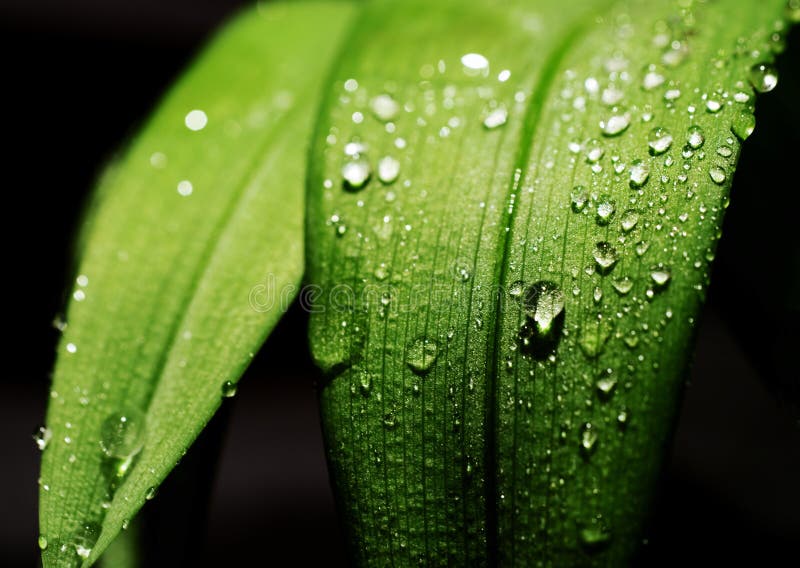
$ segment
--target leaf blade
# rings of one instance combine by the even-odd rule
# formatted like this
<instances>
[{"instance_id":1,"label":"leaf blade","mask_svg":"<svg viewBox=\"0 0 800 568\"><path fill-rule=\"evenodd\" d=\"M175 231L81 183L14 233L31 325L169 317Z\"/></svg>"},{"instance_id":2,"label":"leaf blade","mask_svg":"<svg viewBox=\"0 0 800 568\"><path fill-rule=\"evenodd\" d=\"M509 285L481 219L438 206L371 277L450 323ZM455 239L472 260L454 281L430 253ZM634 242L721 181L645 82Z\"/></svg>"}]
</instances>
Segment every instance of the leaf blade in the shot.
<instances>
[{"instance_id":1,"label":"leaf blade","mask_svg":"<svg viewBox=\"0 0 800 568\"><path fill-rule=\"evenodd\" d=\"M47 421L54 439L43 455L40 521L49 545L43 552L44 565L92 563L144 501L146 493L163 479L219 405L225 380L234 384L295 293L303 271L302 222L305 142L311 129L320 84L354 9L348 4L309 3L304 5L280 4L243 15L227 28L170 94L124 158L104 180L82 236L80 275L68 313L69 325L61 341ZM132 452L124 479L103 479L104 460L98 442L105 417L119 414L147 418L141 453ZM93 525L81 555L76 555L75 537L89 523Z\"/></svg>"},{"instance_id":2,"label":"leaf blade","mask_svg":"<svg viewBox=\"0 0 800 568\"><path fill-rule=\"evenodd\" d=\"M733 4L678 6L665 2L577 3L566 16L557 2L528 6L474 2L427 7L425 22L418 21L419 5L380 6L365 14L355 52L343 63L317 143L309 190L309 278L324 291L309 326L312 352L328 379L321 396L329 456L357 562L504 563L625 563L634 553L671 425L696 316L739 146L730 129L747 129L753 92L747 84L750 64L770 61L772 22L782 5L748 5L742 18L730 23ZM401 157L401 176L393 187L369 181L364 189L341 187L348 141L372 146L372 166L383 153ZM388 90L403 109L391 131L370 117L369 100ZM571 193L575 185L586 184L589 204L571 213ZM704 145L682 149L694 123L706 129ZM506 294L520 281L533 306L522 308ZM520 108L514 91L495 73L506 68L529 106ZM564 297L537 306L550 281L559 285ZM597 139L606 156L586 157L591 137ZM341 94L349 77L359 81L355 93ZM656 126L668 127L672 141L649 132ZM506 116L482 125L499 108L506 108ZM650 369L632 366L643 353ZM561 327L551 342L549 324ZM653 240L649 254L639 239Z\"/></svg>"}]
</instances>

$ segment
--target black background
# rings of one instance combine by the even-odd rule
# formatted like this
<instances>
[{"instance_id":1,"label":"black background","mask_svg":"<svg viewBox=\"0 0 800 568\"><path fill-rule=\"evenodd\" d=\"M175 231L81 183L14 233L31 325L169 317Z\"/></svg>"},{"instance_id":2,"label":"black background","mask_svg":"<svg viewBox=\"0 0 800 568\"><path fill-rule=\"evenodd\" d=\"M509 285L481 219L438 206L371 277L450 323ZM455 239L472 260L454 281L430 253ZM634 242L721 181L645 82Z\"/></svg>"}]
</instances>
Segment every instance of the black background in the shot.
<instances>
[{"instance_id":1,"label":"black background","mask_svg":"<svg viewBox=\"0 0 800 568\"><path fill-rule=\"evenodd\" d=\"M70 243L84 198L100 166L146 116L164 90L212 30L241 3L233 0L44 1L4 0L0 5L0 52L2 56L2 176L4 283L4 366L0 386L0 566L36 566L38 562L36 509L38 458L30 433L43 419L56 336L50 322L63 305L70 258ZM690 562L796 562L800 540L800 430L790 404L798 402L798 307L800 303L800 177L800 38L796 31L780 64L782 76L779 87L761 102L756 133L748 140L736 179L709 299L698 334L698 346L669 465L640 564L655 565ZM310 364L297 365L306 342L302 314L292 312L257 358L238 392L145 511L144 529L149 547L148 565L244 565L257 554L277 565L346 564L326 472ZM192 542L201 553L186 557L180 542ZM210 506L204 495L212 487Z\"/></svg>"}]
</instances>

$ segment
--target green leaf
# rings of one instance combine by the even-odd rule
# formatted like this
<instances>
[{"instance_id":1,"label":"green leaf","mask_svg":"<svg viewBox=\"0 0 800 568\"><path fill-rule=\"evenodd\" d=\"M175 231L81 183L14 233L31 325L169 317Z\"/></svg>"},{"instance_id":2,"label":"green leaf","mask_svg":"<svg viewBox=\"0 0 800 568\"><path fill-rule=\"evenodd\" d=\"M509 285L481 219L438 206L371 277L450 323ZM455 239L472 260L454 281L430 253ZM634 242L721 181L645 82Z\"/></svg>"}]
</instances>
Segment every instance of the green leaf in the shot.
<instances>
[{"instance_id":1,"label":"green leaf","mask_svg":"<svg viewBox=\"0 0 800 568\"><path fill-rule=\"evenodd\" d=\"M627 565L637 550L668 440L740 146L753 124L754 85L766 91L773 83L768 64L781 48L783 1L641 2L381 2L365 10L329 90L311 164L307 227L308 278L317 286L310 324L311 352L327 377L320 399L329 458L354 557L359 564L438 565Z\"/></svg>"},{"instance_id":2,"label":"green leaf","mask_svg":"<svg viewBox=\"0 0 800 568\"><path fill-rule=\"evenodd\" d=\"M226 28L171 91L122 159L102 180L81 239L78 270L59 351L47 417L49 442L42 460L40 520L44 566L92 564L174 466L225 398L233 394L236 382L296 292L303 269L302 233L303 189L307 148L323 80L354 11L347 3L275 4L242 14Z\"/></svg>"}]
</instances>

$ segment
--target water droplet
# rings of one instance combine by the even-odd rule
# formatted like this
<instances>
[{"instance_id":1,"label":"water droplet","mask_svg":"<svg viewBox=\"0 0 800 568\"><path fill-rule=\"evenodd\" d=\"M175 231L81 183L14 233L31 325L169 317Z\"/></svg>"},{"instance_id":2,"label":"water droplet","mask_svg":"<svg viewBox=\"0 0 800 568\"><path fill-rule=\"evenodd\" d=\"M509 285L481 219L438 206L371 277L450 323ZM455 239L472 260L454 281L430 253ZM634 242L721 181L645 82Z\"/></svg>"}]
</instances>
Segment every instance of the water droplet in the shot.
<instances>
[{"instance_id":1,"label":"water droplet","mask_svg":"<svg viewBox=\"0 0 800 568\"><path fill-rule=\"evenodd\" d=\"M454 272L457 280L463 282L467 282L472 276L471 272L471 268L469 264L462 262L457 262L454 266Z\"/></svg>"},{"instance_id":2,"label":"water droplet","mask_svg":"<svg viewBox=\"0 0 800 568\"><path fill-rule=\"evenodd\" d=\"M177 191L181 196L186 197L192 195L193 191L193 184L188 180L181 180L177 185Z\"/></svg>"},{"instance_id":3,"label":"water droplet","mask_svg":"<svg viewBox=\"0 0 800 568\"><path fill-rule=\"evenodd\" d=\"M524 292L524 288L525 284L523 280L517 280L510 285L508 292L510 296L516 300L520 300Z\"/></svg>"},{"instance_id":4,"label":"water droplet","mask_svg":"<svg viewBox=\"0 0 800 568\"><path fill-rule=\"evenodd\" d=\"M772 91L777 86L778 80L778 75L777 71L772 65L764 63L759 63L751 67L748 76L749 81L755 90L760 93Z\"/></svg>"},{"instance_id":5,"label":"water droplet","mask_svg":"<svg viewBox=\"0 0 800 568\"><path fill-rule=\"evenodd\" d=\"M230 381L226 381L222 383L221 389L221 393L223 398L231 398L235 396L237 392L237 383Z\"/></svg>"},{"instance_id":6,"label":"water droplet","mask_svg":"<svg viewBox=\"0 0 800 568\"><path fill-rule=\"evenodd\" d=\"M668 269L661 267L651 270L650 276L653 282L657 287L662 288L666 287L669 282L671 278L671 273Z\"/></svg>"},{"instance_id":7,"label":"water droplet","mask_svg":"<svg viewBox=\"0 0 800 568\"><path fill-rule=\"evenodd\" d=\"M373 98L370 103L371 109L376 118L382 122L388 122L396 118L400 110L400 105L390 94L382 94Z\"/></svg>"},{"instance_id":8,"label":"water droplet","mask_svg":"<svg viewBox=\"0 0 800 568\"><path fill-rule=\"evenodd\" d=\"M624 407L619 410L617 417L617 423L621 428L625 428L629 419L629 411Z\"/></svg>"},{"instance_id":9,"label":"water droplet","mask_svg":"<svg viewBox=\"0 0 800 568\"><path fill-rule=\"evenodd\" d=\"M466 71L479 71L477 72L488 70L489 62L485 56L477 53L467 53L461 57L461 62Z\"/></svg>"},{"instance_id":10,"label":"water droplet","mask_svg":"<svg viewBox=\"0 0 800 568\"><path fill-rule=\"evenodd\" d=\"M721 156L726 158L730 157L733 153L733 151L729 146L723 145L717 149L717 154Z\"/></svg>"},{"instance_id":11,"label":"water droplet","mask_svg":"<svg viewBox=\"0 0 800 568\"><path fill-rule=\"evenodd\" d=\"M650 71L646 73L643 79L643 88L646 90L651 90L663 84L665 80L664 76L654 71Z\"/></svg>"},{"instance_id":12,"label":"water droplet","mask_svg":"<svg viewBox=\"0 0 800 568\"><path fill-rule=\"evenodd\" d=\"M611 333L611 328L605 321L598 321L596 322L588 323L583 326L578 341L579 346L585 355L589 358L596 358L602 353L609 338Z\"/></svg>"},{"instance_id":13,"label":"water droplet","mask_svg":"<svg viewBox=\"0 0 800 568\"><path fill-rule=\"evenodd\" d=\"M626 276L619 279L612 280L612 285L617 292L621 295L625 295L629 293L633 286L633 280Z\"/></svg>"},{"instance_id":14,"label":"water droplet","mask_svg":"<svg viewBox=\"0 0 800 568\"><path fill-rule=\"evenodd\" d=\"M498 108L489 113L484 120L483 124L485 128L491 130L506 124L508 116L508 111L504 108Z\"/></svg>"},{"instance_id":15,"label":"water droplet","mask_svg":"<svg viewBox=\"0 0 800 568\"><path fill-rule=\"evenodd\" d=\"M156 487L152 486L146 490L145 495L145 500L152 500L156 495Z\"/></svg>"},{"instance_id":16,"label":"water droplet","mask_svg":"<svg viewBox=\"0 0 800 568\"><path fill-rule=\"evenodd\" d=\"M789 22L794 23L800 23L800 0L787 0L785 11L786 17Z\"/></svg>"},{"instance_id":17,"label":"water droplet","mask_svg":"<svg viewBox=\"0 0 800 568\"><path fill-rule=\"evenodd\" d=\"M524 309L528 318L532 321L535 337L552 337L558 328L557 321L564 311L565 301L564 295L560 287L554 282L542 280L535 283L526 290L523 302Z\"/></svg>"},{"instance_id":18,"label":"water droplet","mask_svg":"<svg viewBox=\"0 0 800 568\"><path fill-rule=\"evenodd\" d=\"M709 176L713 182L720 185L724 183L727 177L725 169L721 166L715 165L709 169Z\"/></svg>"},{"instance_id":19,"label":"water droplet","mask_svg":"<svg viewBox=\"0 0 800 568\"><path fill-rule=\"evenodd\" d=\"M94 546L100 534L100 527L93 523L88 523L83 526L72 536L71 540L76 553L80 558L85 559L89 557Z\"/></svg>"},{"instance_id":20,"label":"water droplet","mask_svg":"<svg viewBox=\"0 0 800 568\"><path fill-rule=\"evenodd\" d=\"M626 233L631 231L635 228L639 221L640 216L638 211L632 209L628 209L622 214L620 223L622 231Z\"/></svg>"},{"instance_id":21,"label":"water droplet","mask_svg":"<svg viewBox=\"0 0 800 568\"><path fill-rule=\"evenodd\" d=\"M650 172L650 166L645 162L639 159L631 161L629 186L632 188L636 189L645 185L648 180Z\"/></svg>"},{"instance_id":22,"label":"water droplet","mask_svg":"<svg viewBox=\"0 0 800 568\"><path fill-rule=\"evenodd\" d=\"M346 162L342 168L342 176L344 180L345 188L354 191L363 188L367 183L371 174L371 169L369 164L366 160L360 159L357 159Z\"/></svg>"},{"instance_id":23,"label":"water droplet","mask_svg":"<svg viewBox=\"0 0 800 568\"><path fill-rule=\"evenodd\" d=\"M577 213L581 212L585 207L587 203L589 198L588 193L585 187L579 185L574 187L571 193L571 207L574 212Z\"/></svg>"},{"instance_id":24,"label":"water droplet","mask_svg":"<svg viewBox=\"0 0 800 568\"><path fill-rule=\"evenodd\" d=\"M601 95L601 101L608 106L613 106L620 102L623 99L624 95L623 91L620 90L613 87L608 88L604 89Z\"/></svg>"},{"instance_id":25,"label":"water droplet","mask_svg":"<svg viewBox=\"0 0 800 568\"><path fill-rule=\"evenodd\" d=\"M755 128L756 124L755 116L750 112L746 111L738 114L734 119L731 126L732 131L740 140L744 141L751 135Z\"/></svg>"},{"instance_id":26,"label":"water droplet","mask_svg":"<svg viewBox=\"0 0 800 568\"><path fill-rule=\"evenodd\" d=\"M705 140L703 130L698 126L693 124L688 130L688 135L687 142L689 146L693 149L698 149L703 146Z\"/></svg>"},{"instance_id":27,"label":"water droplet","mask_svg":"<svg viewBox=\"0 0 800 568\"><path fill-rule=\"evenodd\" d=\"M617 385L617 381L610 377L603 377L596 382L596 386L599 395L602 399L606 400L610 399Z\"/></svg>"},{"instance_id":28,"label":"water droplet","mask_svg":"<svg viewBox=\"0 0 800 568\"><path fill-rule=\"evenodd\" d=\"M422 375L428 373L432 368L438 356L438 344L434 340L423 337L419 337L408 344L406 352L406 362L410 369L417 374Z\"/></svg>"},{"instance_id":29,"label":"water droplet","mask_svg":"<svg viewBox=\"0 0 800 568\"><path fill-rule=\"evenodd\" d=\"M205 112L201 110L195 109L186 114L184 121L185 125L189 130L196 131L201 131L207 124L208 118Z\"/></svg>"},{"instance_id":30,"label":"water droplet","mask_svg":"<svg viewBox=\"0 0 800 568\"><path fill-rule=\"evenodd\" d=\"M116 477L123 477L130 466L134 457L141 450L144 440L145 423L144 414L138 409L130 408L123 412L113 413L107 417L101 426L99 443L103 453L114 461Z\"/></svg>"},{"instance_id":31,"label":"water droplet","mask_svg":"<svg viewBox=\"0 0 800 568\"><path fill-rule=\"evenodd\" d=\"M359 387L361 392L363 396L368 396L371 389L372 383L372 378L370 373L364 371L359 374Z\"/></svg>"},{"instance_id":32,"label":"water droplet","mask_svg":"<svg viewBox=\"0 0 800 568\"><path fill-rule=\"evenodd\" d=\"M596 139L589 139L585 144L586 155L586 159L588 163L597 163L603 157L604 153L604 149L602 146L600 141Z\"/></svg>"},{"instance_id":33,"label":"water droplet","mask_svg":"<svg viewBox=\"0 0 800 568\"><path fill-rule=\"evenodd\" d=\"M616 136L624 132L630 124L630 113L624 113L622 114L618 114L612 115L606 119L601 120L599 124L601 131L604 136L611 137Z\"/></svg>"},{"instance_id":34,"label":"water droplet","mask_svg":"<svg viewBox=\"0 0 800 568\"><path fill-rule=\"evenodd\" d=\"M384 426L388 429L392 429L396 427L397 423L397 419L393 413L389 412L390 413L385 414L383 421Z\"/></svg>"},{"instance_id":35,"label":"water droplet","mask_svg":"<svg viewBox=\"0 0 800 568\"><path fill-rule=\"evenodd\" d=\"M601 241L596 244L593 250L593 256L601 273L606 273L613 269L613 268L619 259L618 251L609 243L605 241Z\"/></svg>"},{"instance_id":36,"label":"water droplet","mask_svg":"<svg viewBox=\"0 0 800 568\"><path fill-rule=\"evenodd\" d=\"M595 430L593 429L592 424L588 422L584 424L581 432L580 445L582 453L587 457L593 453L596 449L598 440L598 436Z\"/></svg>"},{"instance_id":37,"label":"water droplet","mask_svg":"<svg viewBox=\"0 0 800 568\"><path fill-rule=\"evenodd\" d=\"M38 538L38 545L41 551L42 550L46 550L48 545L48 541L46 537L44 535L40 535Z\"/></svg>"},{"instance_id":38,"label":"water droplet","mask_svg":"<svg viewBox=\"0 0 800 568\"><path fill-rule=\"evenodd\" d=\"M34 431L33 436L34 441L37 447L40 451L44 451L46 448L52 436L52 431L44 426L40 426Z\"/></svg>"},{"instance_id":39,"label":"water droplet","mask_svg":"<svg viewBox=\"0 0 800 568\"><path fill-rule=\"evenodd\" d=\"M378 178L382 183L387 185L392 183L397 180L400 172L400 161L390 156L385 156L378 162Z\"/></svg>"},{"instance_id":40,"label":"water droplet","mask_svg":"<svg viewBox=\"0 0 800 568\"><path fill-rule=\"evenodd\" d=\"M718 101L714 99L709 99L706 103L706 110L711 113L714 114L718 112L722 109L722 104Z\"/></svg>"},{"instance_id":41,"label":"water droplet","mask_svg":"<svg viewBox=\"0 0 800 568\"><path fill-rule=\"evenodd\" d=\"M650 131L648 142L649 151L651 155L659 155L669 150L673 142L673 137L667 130L662 127L656 127Z\"/></svg>"},{"instance_id":42,"label":"water droplet","mask_svg":"<svg viewBox=\"0 0 800 568\"><path fill-rule=\"evenodd\" d=\"M602 289L599 287L595 287L593 294L593 299L595 303L599 303L602 299L603 295Z\"/></svg>"},{"instance_id":43,"label":"water droplet","mask_svg":"<svg viewBox=\"0 0 800 568\"><path fill-rule=\"evenodd\" d=\"M610 532L601 527L587 527L580 530L580 539L583 546L590 550L598 550L603 548L607 545L611 538Z\"/></svg>"},{"instance_id":44,"label":"water droplet","mask_svg":"<svg viewBox=\"0 0 800 568\"><path fill-rule=\"evenodd\" d=\"M596 212L596 221L598 225L605 226L610 222L614 215L616 210L615 207L615 202L607 196L602 196L599 201Z\"/></svg>"}]
</instances>

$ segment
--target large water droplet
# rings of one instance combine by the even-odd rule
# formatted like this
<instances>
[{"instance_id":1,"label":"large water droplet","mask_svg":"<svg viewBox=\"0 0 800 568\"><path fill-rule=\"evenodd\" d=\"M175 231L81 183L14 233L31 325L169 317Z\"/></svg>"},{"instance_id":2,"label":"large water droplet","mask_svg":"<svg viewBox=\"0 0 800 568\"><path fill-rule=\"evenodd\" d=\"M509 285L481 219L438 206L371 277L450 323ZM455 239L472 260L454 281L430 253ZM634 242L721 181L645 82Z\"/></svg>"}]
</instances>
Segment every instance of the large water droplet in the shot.
<instances>
[{"instance_id":1,"label":"large water droplet","mask_svg":"<svg viewBox=\"0 0 800 568\"><path fill-rule=\"evenodd\" d=\"M370 103L371 110L377 119L383 122L388 122L396 118L400 110L400 105L390 94L382 94L373 98Z\"/></svg>"},{"instance_id":2,"label":"large water droplet","mask_svg":"<svg viewBox=\"0 0 800 568\"><path fill-rule=\"evenodd\" d=\"M615 202L607 196L602 196L599 200L596 212L596 221L598 225L605 226L610 222L614 215L616 210L615 207Z\"/></svg>"},{"instance_id":3,"label":"large water droplet","mask_svg":"<svg viewBox=\"0 0 800 568\"><path fill-rule=\"evenodd\" d=\"M755 128L756 124L755 116L750 111L745 111L738 114L733 120L731 126L732 131L740 140L744 141L751 135Z\"/></svg>"},{"instance_id":4,"label":"large water droplet","mask_svg":"<svg viewBox=\"0 0 800 568\"><path fill-rule=\"evenodd\" d=\"M387 185L392 183L397 180L400 172L400 161L390 156L385 156L378 162L378 178L382 183Z\"/></svg>"},{"instance_id":5,"label":"large water droplet","mask_svg":"<svg viewBox=\"0 0 800 568\"><path fill-rule=\"evenodd\" d=\"M624 132L630 124L630 113L624 113L622 114L614 114L605 119L601 120L599 124L601 131L604 136L611 137L616 136Z\"/></svg>"},{"instance_id":6,"label":"large water droplet","mask_svg":"<svg viewBox=\"0 0 800 568\"><path fill-rule=\"evenodd\" d=\"M693 149L698 149L703 146L705 139L702 129L696 125L692 125L688 130L687 144Z\"/></svg>"},{"instance_id":7,"label":"large water droplet","mask_svg":"<svg viewBox=\"0 0 800 568\"><path fill-rule=\"evenodd\" d=\"M438 345L436 341L423 337L419 337L408 344L406 352L406 362L410 369L414 372L421 375L426 374L431 370L438 356Z\"/></svg>"},{"instance_id":8,"label":"large water droplet","mask_svg":"<svg viewBox=\"0 0 800 568\"><path fill-rule=\"evenodd\" d=\"M650 131L648 141L649 151L651 155L659 155L669 150L673 142L673 137L664 127L656 127Z\"/></svg>"},{"instance_id":9,"label":"large water droplet","mask_svg":"<svg viewBox=\"0 0 800 568\"><path fill-rule=\"evenodd\" d=\"M593 251L593 256L601 273L606 273L613 269L619 258L616 248L606 241L602 241L595 244Z\"/></svg>"},{"instance_id":10,"label":"large water droplet","mask_svg":"<svg viewBox=\"0 0 800 568\"><path fill-rule=\"evenodd\" d=\"M727 177L725 169L718 165L714 165L709 170L709 176L715 183L720 185L724 183Z\"/></svg>"},{"instance_id":11,"label":"large water droplet","mask_svg":"<svg viewBox=\"0 0 800 568\"><path fill-rule=\"evenodd\" d=\"M44 426L40 426L34 431L33 436L34 441L37 447L40 451L44 451L46 448L52 436L52 431Z\"/></svg>"},{"instance_id":12,"label":"large water droplet","mask_svg":"<svg viewBox=\"0 0 800 568\"><path fill-rule=\"evenodd\" d=\"M485 128L491 130L499 127L507 123L508 113L506 109L501 107L494 110L489 113L484 120L483 124Z\"/></svg>"},{"instance_id":13,"label":"large water droplet","mask_svg":"<svg viewBox=\"0 0 800 568\"><path fill-rule=\"evenodd\" d=\"M344 182L345 188L355 191L364 187L367 183L371 174L371 169L369 164L366 160L360 159L355 159L345 163L342 168L342 175Z\"/></svg>"},{"instance_id":14,"label":"large water droplet","mask_svg":"<svg viewBox=\"0 0 800 568\"><path fill-rule=\"evenodd\" d=\"M777 86L778 80L778 75L777 71L772 65L764 63L759 63L751 67L748 76L749 81L753 87L758 92L763 93L771 91Z\"/></svg>"},{"instance_id":15,"label":"large water droplet","mask_svg":"<svg viewBox=\"0 0 800 568\"><path fill-rule=\"evenodd\" d=\"M94 546L97 541L101 531L99 526L93 523L87 523L72 535L71 541L77 555L82 559L88 559Z\"/></svg>"},{"instance_id":16,"label":"large water droplet","mask_svg":"<svg viewBox=\"0 0 800 568\"><path fill-rule=\"evenodd\" d=\"M531 285L525 292L523 303L526 314L532 323L536 337L551 337L556 331L558 318L563 314L565 303L564 295L560 287L554 282L542 280Z\"/></svg>"},{"instance_id":17,"label":"large water droplet","mask_svg":"<svg viewBox=\"0 0 800 568\"><path fill-rule=\"evenodd\" d=\"M620 224L622 230L627 233L631 231L635 228L639 221L640 216L638 211L634 209L628 209L623 213L621 217Z\"/></svg>"},{"instance_id":18,"label":"large water droplet","mask_svg":"<svg viewBox=\"0 0 800 568\"><path fill-rule=\"evenodd\" d=\"M631 188L637 189L645 185L648 180L650 172L650 167L646 162L637 159L631 162L629 183Z\"/></svg>"},{"instance_id":19,"label":"large water droplet","mask_svg":"<svg viewBox=\"0 0 800 568\"><path fill-rule=\"evenodd\" d=\"M104 454L113 461L114 473L117 477L123 477L127 472L135 456L141 449L144 441L145 423L144 414L138 409L131 408L121 412L113 413L107 417L101 426L99 443Z\"/></svg>"},{"instance_id":20,"label":"large water droplet","mask_svg":"<svg viewBox=\"0 0 800 568\"><path fill-rule=\"evenodd\" d=\"M666 287L669 282L671 278L671 273L669 269L663 267L659 267L652 270L650 274L652 280L656 287L661 288Z\"/></svg>"},{"instance_id":21,"label":"large water droplet","mask_svg":"<svg viewBox=\"0 0 800 568\"><path fill-rule=\"evenodd\" d=\"M610 377L603 377L596 382L596 387L599 395L603 400L607 400L611 398L615 389L617 385L617 381Z\"/></svg>"},{"instance_id":22,"label":"large water droplet","mask_svg":"<svg viewBox=\"0 0 800 568\"><path fill-rule=\"evenodd\" d=\"M619 279L612 280L612 285L619 294L624 296L630 292L633 286L633 280L626 276Z\"/></svg>"}]
</instances>

